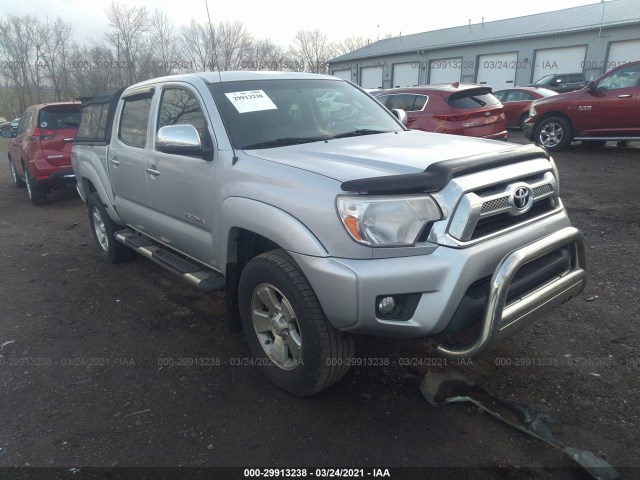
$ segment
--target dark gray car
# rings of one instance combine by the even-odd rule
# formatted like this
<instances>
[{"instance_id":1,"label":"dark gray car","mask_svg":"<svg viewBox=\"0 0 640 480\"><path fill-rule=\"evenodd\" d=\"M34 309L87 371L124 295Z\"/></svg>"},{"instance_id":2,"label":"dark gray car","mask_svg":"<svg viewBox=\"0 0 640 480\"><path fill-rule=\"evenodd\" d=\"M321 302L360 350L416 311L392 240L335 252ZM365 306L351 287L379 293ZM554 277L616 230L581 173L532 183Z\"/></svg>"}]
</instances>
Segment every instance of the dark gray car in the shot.
<instances>
[{"instance_id":1,"label":"dark gray car","mask_svg":"<svg viewBox=\"0 0 640 480\"><path fill-rule=\"evenodd\" d=\"M586 80L583 73L570 73L566 74L549 74L544 76L530 86L534 86L546 88L561 93L575 91L583 88L586 84Z\"/></svg>"}]
</instances>

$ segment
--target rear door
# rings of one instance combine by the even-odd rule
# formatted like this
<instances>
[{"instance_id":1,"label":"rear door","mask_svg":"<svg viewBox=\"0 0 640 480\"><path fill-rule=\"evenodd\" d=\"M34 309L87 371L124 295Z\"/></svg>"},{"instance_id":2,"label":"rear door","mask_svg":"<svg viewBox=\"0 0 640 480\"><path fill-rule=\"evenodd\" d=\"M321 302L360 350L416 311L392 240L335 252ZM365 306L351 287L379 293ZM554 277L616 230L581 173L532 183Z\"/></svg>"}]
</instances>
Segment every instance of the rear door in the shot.
<instances>
[{"instance_id":1,"label":"rear door","mask_svg":"<svg viewBox=\"0 0 640 480\"><path fill-rule=\"evenodd\" d=\"M601 78L595 86L595 92L585 92L582 96L577 108L576 116L580 119L580 130L591 136L640 136L640 64L630 64L622 67Z\"/></svg>"},{"instance_id":2,"label":"rear door","mask_svg":"<svg viewBox=\"0 0 640 480\"><path fill-rule=\"evenodd\" d=\"M72 105L52 105L42 108L38 113L38 119L31 136L39 139L43 158L49 163L54 166L67 167L71 167L71 151L73 143L80 121L80 104Z\"/></svg>"},{"instance_id":3,"label":"rear door","mask_svg":"<svg viewBox=\"0 0 640 480\"><path fill-rule=\"evenodd\" d=\"M147 232L152 214L148 199L147 188L146 158L149 154L148 127L154 89L149 87L138 90L130 91L123 94L115 119L116 124L111 141L109 156L109 172L116 208L120 217L124 219L128 224L143 232Z\"/></svg>"}]
</instances>

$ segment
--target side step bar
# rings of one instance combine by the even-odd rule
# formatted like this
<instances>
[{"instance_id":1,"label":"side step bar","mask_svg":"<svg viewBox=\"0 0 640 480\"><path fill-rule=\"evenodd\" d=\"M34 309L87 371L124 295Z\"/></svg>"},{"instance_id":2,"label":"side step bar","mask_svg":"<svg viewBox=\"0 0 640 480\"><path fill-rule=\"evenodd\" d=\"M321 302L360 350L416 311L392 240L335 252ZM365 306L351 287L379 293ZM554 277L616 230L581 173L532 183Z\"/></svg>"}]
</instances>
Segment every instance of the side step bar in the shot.
<instances>
[{"instance_id":1,"label":"side step bar","mask_svg":"<svg viewBox=\"0 0 640 480\"><path fill-rule=\"evenodd\" d=\"M125 229L115 233L115 239L119 242L129 247L138 253L151 260L170 271L180 276L189 283L201 290L205 292L214 292L224 290L226 286L226 279L218 273L210 270L206 270L196 263L184 258L149 240L136 234L132 230Z\"/></svg>"}]
</instances>

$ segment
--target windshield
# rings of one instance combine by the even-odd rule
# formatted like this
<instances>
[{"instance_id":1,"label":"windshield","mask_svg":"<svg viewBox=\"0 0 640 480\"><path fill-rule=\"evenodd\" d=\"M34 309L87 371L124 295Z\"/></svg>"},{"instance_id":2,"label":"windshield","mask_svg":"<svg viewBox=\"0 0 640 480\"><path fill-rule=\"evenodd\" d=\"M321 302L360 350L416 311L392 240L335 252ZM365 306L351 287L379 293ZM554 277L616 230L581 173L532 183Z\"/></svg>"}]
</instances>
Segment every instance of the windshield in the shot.
<instances>
[{"instance_id":1,"label":"windshield","mask_svg":"<svg viewBox=\"0 0 640 480\"><path fill-rule=\"evenodd\" d=\"M403 130L393 116L381 105L366 94L344 81L324 79L295 79L291 80L259 80L218 83L209 86L234 146L240 149L268 148L361 135L366 135Z\"/></svg>"},{"instance_id":2,"label":"windshield","mask_svg":"<svg viewBox=\"0 0 640 480\"><path fill-rule=\"evenodd\" d=\"M555 75L553 74L548 74L542 77L533 84L535 85L542 85L548 82L549 79Z\"/></svg>"}]
</instances>

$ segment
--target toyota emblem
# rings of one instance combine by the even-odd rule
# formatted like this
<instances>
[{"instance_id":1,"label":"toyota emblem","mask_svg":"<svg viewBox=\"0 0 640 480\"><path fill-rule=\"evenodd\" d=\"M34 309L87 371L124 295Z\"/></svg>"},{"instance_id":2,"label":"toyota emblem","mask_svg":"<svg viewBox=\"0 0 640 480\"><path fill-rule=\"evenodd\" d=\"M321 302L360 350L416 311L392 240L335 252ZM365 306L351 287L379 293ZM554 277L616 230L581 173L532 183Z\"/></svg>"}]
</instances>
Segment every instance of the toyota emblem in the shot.
<instances>
[{"instance_id":1,"label":"toyota emblem","mask_svg":"<svg viewBox=\"0 0 640 480\"><path fill-rule=\"evenodd\" d=\"M515 190L512 196L512 203L515 208L521 213L522 213L530 207L533 199L531 190L525 186L518 186Z\"/></svg>"}]
</instances>

